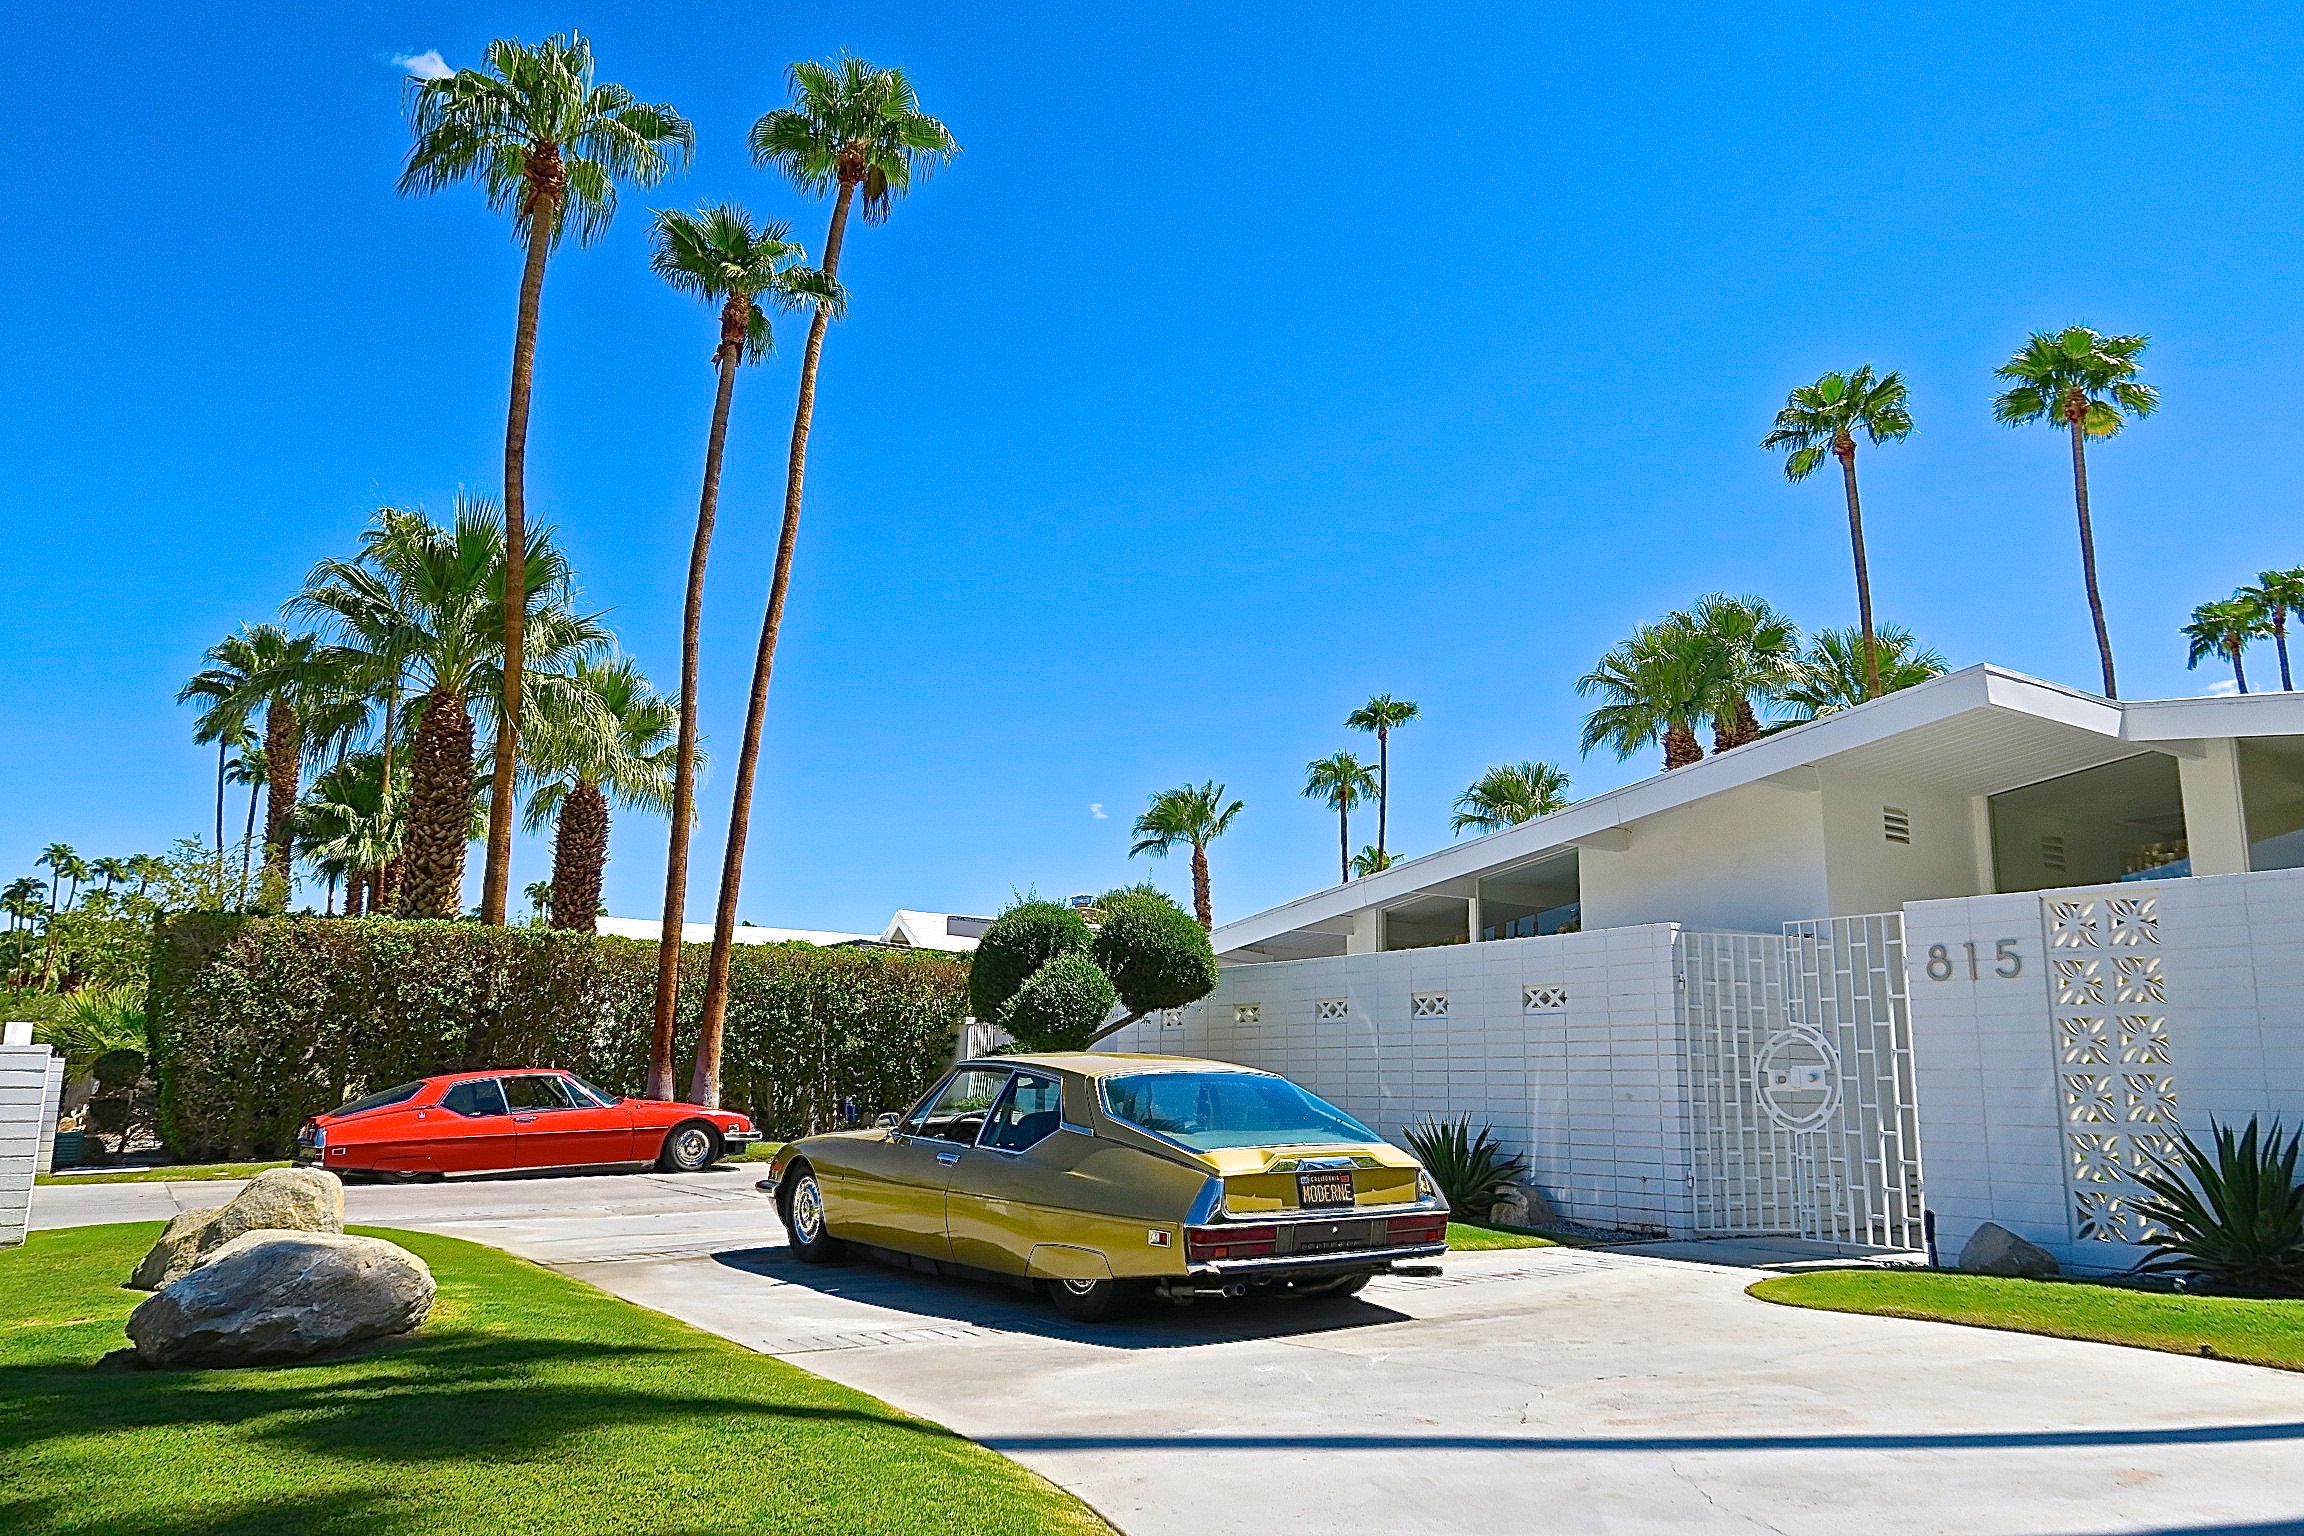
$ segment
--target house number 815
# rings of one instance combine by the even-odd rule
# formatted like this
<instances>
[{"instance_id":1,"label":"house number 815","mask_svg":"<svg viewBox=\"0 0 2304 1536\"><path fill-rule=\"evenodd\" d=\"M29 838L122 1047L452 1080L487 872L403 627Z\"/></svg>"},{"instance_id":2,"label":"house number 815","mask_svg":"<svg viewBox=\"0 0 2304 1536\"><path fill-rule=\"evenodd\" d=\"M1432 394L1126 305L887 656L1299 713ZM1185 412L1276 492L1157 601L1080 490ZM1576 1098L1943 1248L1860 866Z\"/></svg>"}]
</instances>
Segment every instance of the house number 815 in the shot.
<instances>
[{"instance_id":1,"label":"house number 815","mask_svg":"<svg viewBox=\"0 0 2304 1536\"><path fill-rule=\"evenodd\" d=\"M1995 942L1992 973L2003 979L2014 979L2022 974L2023 963L2016 938L2001 938ZM1929 946L1925 969L1929 980L1940 982L1952 979L1957 965L1947 945L1939 943ZM1965 953L1966 969L1970 980L1980 980L1983 973L1983 961L1975 941L1967 941L1960 946Z\"/></svg>"}]
</instances>

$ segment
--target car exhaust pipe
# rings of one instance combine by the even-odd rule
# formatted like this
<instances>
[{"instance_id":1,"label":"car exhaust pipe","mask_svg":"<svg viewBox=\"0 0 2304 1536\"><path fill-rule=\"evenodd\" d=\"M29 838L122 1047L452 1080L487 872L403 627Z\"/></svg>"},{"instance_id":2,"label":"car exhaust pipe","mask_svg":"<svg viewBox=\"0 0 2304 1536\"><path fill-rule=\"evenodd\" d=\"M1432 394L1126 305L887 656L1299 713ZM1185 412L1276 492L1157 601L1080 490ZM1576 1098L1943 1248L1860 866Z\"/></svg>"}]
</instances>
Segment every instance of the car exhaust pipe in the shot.
<instances>
[{"instance_id":1,"label":"car exhaust pipe","mask_svg":"<svg viewBox=\"0 0 2304 1536\"><path fill-rule=\"evenodd\" d=\"M1234 1281L1226 1283L1202 1283L1170 1284L1160 1287L1160 1293L1165 1299L1185 1305L1199 1299L1241 1298L1248 1294L1249 1287L1245 1282Z\"/></svg>"}]
</instances>

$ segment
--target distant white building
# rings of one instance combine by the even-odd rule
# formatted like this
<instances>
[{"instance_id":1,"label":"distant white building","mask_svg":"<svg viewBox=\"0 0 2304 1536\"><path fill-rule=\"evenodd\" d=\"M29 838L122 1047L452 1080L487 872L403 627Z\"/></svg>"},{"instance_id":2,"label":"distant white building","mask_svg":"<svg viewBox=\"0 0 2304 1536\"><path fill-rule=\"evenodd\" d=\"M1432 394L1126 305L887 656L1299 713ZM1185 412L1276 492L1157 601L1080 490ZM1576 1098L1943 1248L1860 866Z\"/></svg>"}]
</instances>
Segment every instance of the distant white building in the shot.
<instances>
[{"instance_id":1,"label":"distant white building","mask_svg":"<svg viewBox=\"0 0 2304 1536\"><path fill-rule=\"evenodd\" d=\"M843 945L870 945L964 953L973 951L991 918L908 910L898 910L880 933L870 933L761 927L742 923L733 931L736 944L806 943L824 947ZM659 919L604 917L597 920L597 932L654 943L660 938L663 926ZM709 944L714 936L711 924L687 923L682 925L681 942Z\"/></svg>"}]
</instances>

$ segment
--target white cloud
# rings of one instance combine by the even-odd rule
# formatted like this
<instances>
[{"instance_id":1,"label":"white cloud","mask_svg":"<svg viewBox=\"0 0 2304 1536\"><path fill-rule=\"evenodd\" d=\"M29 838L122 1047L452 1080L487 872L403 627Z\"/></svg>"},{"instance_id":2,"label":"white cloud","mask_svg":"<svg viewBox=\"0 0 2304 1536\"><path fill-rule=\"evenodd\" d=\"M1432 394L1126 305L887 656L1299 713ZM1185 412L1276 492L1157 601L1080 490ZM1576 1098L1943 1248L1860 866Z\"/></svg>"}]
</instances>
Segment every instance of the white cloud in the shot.
<instances>
[{"instance_id":1,"label":"white cloud","mask_svg":"<svg viewBox=\"0 0 2304 1536\"><path fill-rule=\"evenodd\" d=\"M416 54L393 55L388 62L404 69L407 74L418 79L430 80L447 78L455 72L444 60L437 48Z\"/></svg>"},{"instance_id":2,"label":"white cloud","mask_svg":"<svg viewBox=\"0 0 2304 1536\"><path fill-rule=\"evenodd\" d=\"M1093 819L1101 820L1109 819L1102 803L1090 804L1089 810Z\"/></svg>"},{"instance_id":3,"label":"white cloud","mask_svg":"<svg viewBox=\"0 0 2304 1536\"><path fill-rule=\"evenodd\" d=\"M2211 684L2208 690L2208 696L2233 696L2238 694L2238 686L2236 681L2231 679L2224 679Z\"/></svg>"}]
</instances>

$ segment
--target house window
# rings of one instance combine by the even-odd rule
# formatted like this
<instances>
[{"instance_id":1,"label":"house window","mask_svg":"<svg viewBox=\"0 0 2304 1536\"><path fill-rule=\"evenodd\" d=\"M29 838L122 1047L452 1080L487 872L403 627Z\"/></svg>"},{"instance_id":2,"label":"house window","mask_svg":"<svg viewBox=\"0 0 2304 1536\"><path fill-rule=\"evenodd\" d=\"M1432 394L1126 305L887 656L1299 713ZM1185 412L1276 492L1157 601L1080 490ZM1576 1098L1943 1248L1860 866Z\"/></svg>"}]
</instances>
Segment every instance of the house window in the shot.
<instances>
[{"instance_id":1,"label":"house window","mask_svg":"<svg viewBox=\"0 0 2304 1536\"><path fill-rule=\"evenodd\" d=\"M2150 751L1988 797L1995 885L2002 892L2173 878L2190 874L2181 791L2175 758Z\"/></svg>"},{"instance_id":2,"label":"house window","mask_svg":"<svg viewBox=\"0 0 2304 1536\"><path fill-rule=\"evenodd\" d=\"M1448 994L1443 991L1412 993L1412 1018L1424 1018L1443 1019L1448 1017Z\"/></svg>"}]
</instances>

